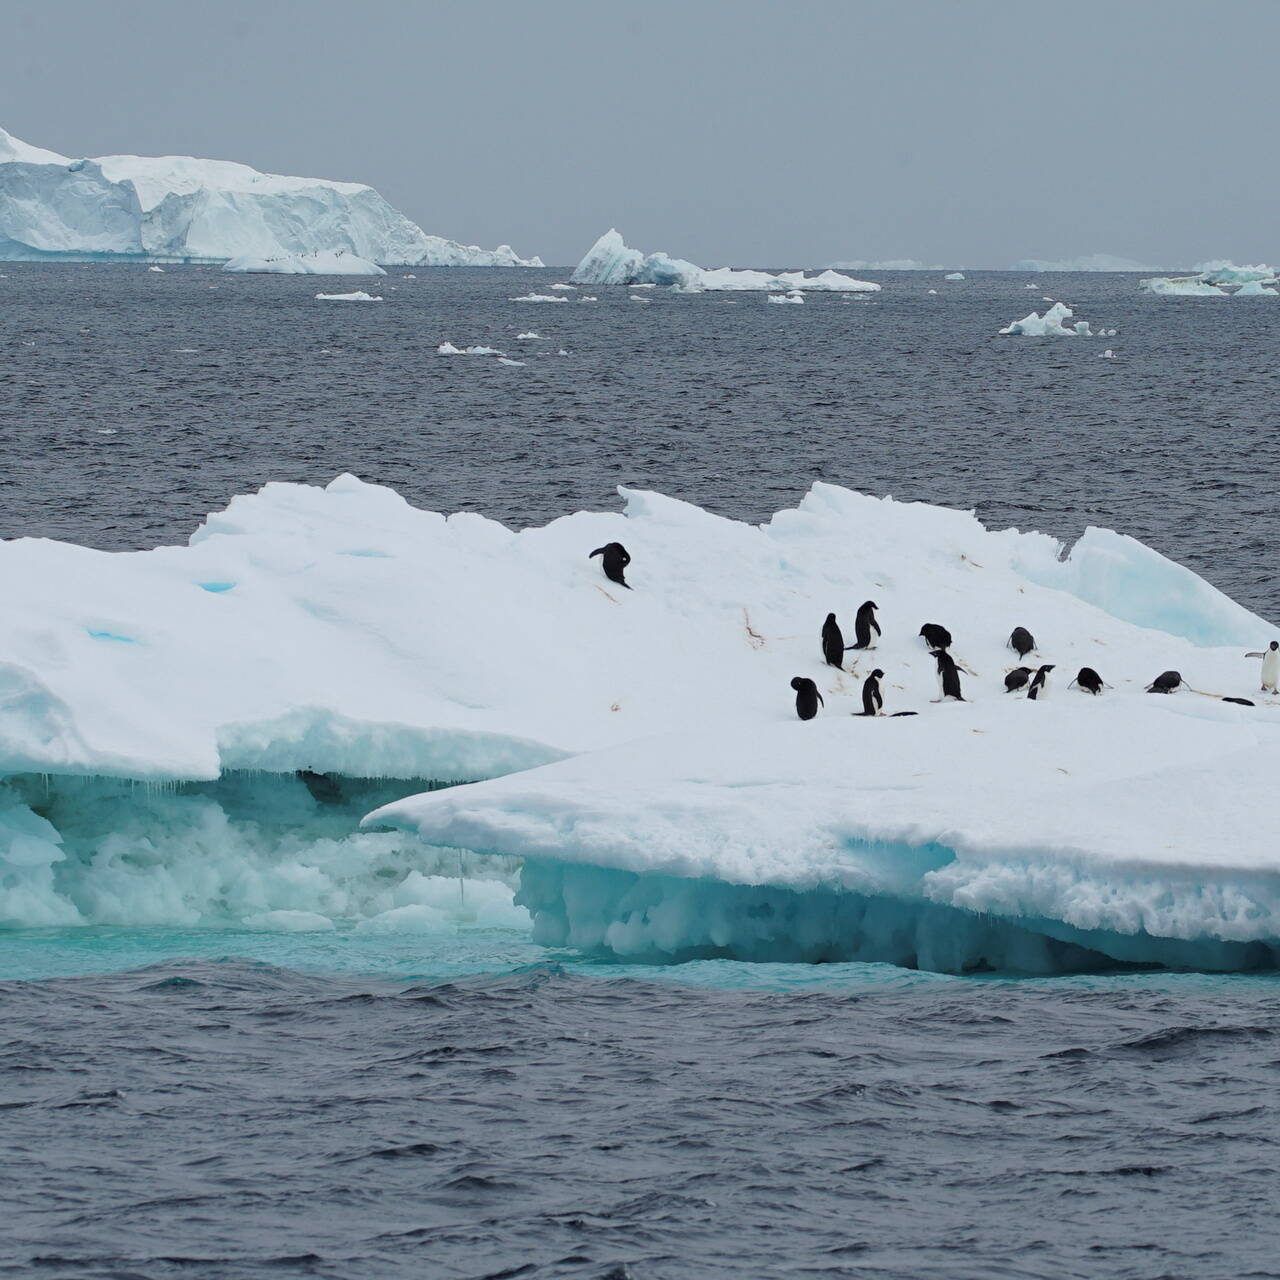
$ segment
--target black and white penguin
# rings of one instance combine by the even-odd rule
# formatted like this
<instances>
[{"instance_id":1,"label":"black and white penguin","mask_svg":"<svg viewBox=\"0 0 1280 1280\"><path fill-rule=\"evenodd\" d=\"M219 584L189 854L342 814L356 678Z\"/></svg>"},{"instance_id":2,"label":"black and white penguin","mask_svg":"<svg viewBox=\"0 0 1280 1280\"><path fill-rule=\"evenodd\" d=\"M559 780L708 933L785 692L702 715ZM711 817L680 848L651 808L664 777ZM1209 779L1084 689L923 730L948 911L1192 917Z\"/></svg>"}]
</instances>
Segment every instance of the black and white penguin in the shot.
<instances>
[{"instance_id":1,"label":"black and white penguin","mask_svg":"<svg viewBox=\"0 0 1280 1280\"><path fill-rule=\"evenodd\" d=\"M611 542L591 552L589 558L601 555L604 574L609 580L627 589L631 589L624 577L624 571L631 561L631 557L622 544L617 542Z\"/></svg>"},{"instance_id":2,"label":"black and white penguin","mask_svg":"<svg viewBox=\"0 0 1280 1280\"><path fill-rule=\"evenodd\" d=\"M924 640L926 646L930 651L949 649L952 643L951 633L944 627L938 624L926 623L921 628L919 634Z\"/></svg>"},{"instance_id":3,"label":"black and white penguin","mask_svg":"<svg viewBox=\"0 0 1280 1280\"><path fill-rule=\"evenodd\" d=\"M859 607L855 620L855 643L852 648L858 650L862 650L874 647L876 639L880 636L881 630L875 616L878 606L873 601L866 601Z\"/></svg>"},{"instance_id":4,"label":"black and white penguin","mask_svg":"<svg viewBox=\"0 0 1280 1280\"><path fill-rule=\"evenodd\" d=\"M1020 659L1024 659L1026 655L1035 649L1035 639L1025 627L1019 626L1013 629L1007 645L1016 652Z\"/></svg>"},{"instance_id":5,"label":"black and white penguin","mask_svg":"<svg viewBox=\"0 0 1280 1280\"><path fill-rule=\"evenodd\" d=\"M1280 691L1280 641L1272 640L1265 651L1256 651L1248 653L1247 657L1262 657L1261 686L1261 691L1275 694Z\"/></svg>"},{"instance_id":6,"label":"black and white penguin","mask_svg":"<svg viewBox=\"0 0 1280 1280\"><path fill-rule=\"evenodd\" d=\"M1056 664L1043 664L1036 672L1031 681L1027 694L1028 700L1036 700L1043 697L1047 692L1047 676L1054 668Z\"/></svg>"},{"instance_id":7,"label":"black and white penguin","mask_svg":"<svg viewBox=\"0 0 1280 1280\"><path fill-rule=\"evenodd\" d=\"M1071 683L1077 686L1080 690L1096 696L1101 693L1104 683L1099 675L1094 669L1087 667L1082 667L1075 678Z\"/></svg>"},{"instance_id":8,"label":"black and white penguin","mask_svg":"<svg viewBox=\"0 0 1280 1280\"><path fill-rule=\"evenodd\" d=\"M1025 666L1021 666L1009 672L1005 677L1004 683L1006 693L1014 692L1025 687L1034 673L1033 669Z\"/></svg>"},{"instance_id":9,"label":"black and white penguin","mask_svg":"<svg viewBox=\"0 0 1280 1280\"><path fill-rule=\"evenodd\" d=\"M826 663L843 671L843 653L845 649L842 632L838 624L834 613L829 613L822 627L821 640L823 656Z\"/></svg>"},{"instance_id":10,"label":"black and white penguin","mask_svg":"<svg viewBox=\"0 0 1280 1280\"><path fill-rule=\"evenodd\" d=\"M874 669L864 681L861 690L863 709L860 715L865 716L875 716L881 713L883 706L883 697L880 687L880 682L884 675L882 669Z\"/></svg>"},{"instance_id":11,"label":"black and white penguin","mask_svg":"<svg viewBox=\"0 0 1280 1280\"><path fill-rule=\"evenodd\" d=\"M959 670L954 660L944 649L933 649L930 654L935 658L940 685L940 697L936 701L945 701L949 700L964 701L961 690Z\"/></svg>"},{"instance_id":12,"label":"black and white penguin","mask_svg":"<svg viewBox=\"0 0 1280 1280\"><path fill-rule=\"evenodd\" d=\"M1172 670L1161 673L1145 690L1149 693L1170 694L1185 683L1179 672Z\"/></svg>"},{"instance_id":13,"label":"black and white penguin","mask_svg":"<svg viewBox=\"0 0 1280 1280\"><path fill-rule=\"evenodd\" d=\"M826 705L814 681L807 677L796 676L790 681L790 685L796 692L796 713L801 721L811 720L816 716L819 704Z\"/></svg>"}]
</instances>

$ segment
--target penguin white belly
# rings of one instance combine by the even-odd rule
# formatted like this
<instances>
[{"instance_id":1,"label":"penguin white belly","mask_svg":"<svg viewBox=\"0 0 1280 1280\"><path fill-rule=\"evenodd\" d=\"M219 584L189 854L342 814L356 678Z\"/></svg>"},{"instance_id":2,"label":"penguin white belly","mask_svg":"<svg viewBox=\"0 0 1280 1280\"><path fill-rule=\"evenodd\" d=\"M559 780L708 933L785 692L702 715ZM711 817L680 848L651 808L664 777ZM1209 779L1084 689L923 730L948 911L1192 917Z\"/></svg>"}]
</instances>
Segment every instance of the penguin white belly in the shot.
<instances>
[{"instance_id":1,"label":"penguin white belly","mask_svg":"<svg viewBox=\"0 0 1280 1280\"><path fill-rule=\"evenodd\" d=\"M1268 649L1263 658L1262 664L1261 683L1264 688L1276 693L1278 683L1280 683L1280 650Z\"/></svg>"}]
</instances>

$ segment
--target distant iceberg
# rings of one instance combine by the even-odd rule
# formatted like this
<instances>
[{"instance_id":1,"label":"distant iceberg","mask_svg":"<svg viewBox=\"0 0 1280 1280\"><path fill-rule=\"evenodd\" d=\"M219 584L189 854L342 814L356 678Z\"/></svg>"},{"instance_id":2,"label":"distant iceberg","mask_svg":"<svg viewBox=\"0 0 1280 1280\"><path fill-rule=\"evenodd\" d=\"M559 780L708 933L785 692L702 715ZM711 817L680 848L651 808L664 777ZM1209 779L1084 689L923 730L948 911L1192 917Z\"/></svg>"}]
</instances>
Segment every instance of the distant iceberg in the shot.
<instances>
[{"instance_id":1,"label":"distant iceberg","mask_svg":"<svg viewBox=\"0 0 1280 1280\"><path fill-rule=\"evenodd\" d=\"M366 259L338 250L286 256L270 259L239 257L228 260L222 269L227 272L247 273L330 275L359 275L382 276L387 274L382 267Z\"/></svg>"},{"instance_id":2,"label":"distant iceberg","mask_svg":"<svg viewBox=\"0 0 1280 1280\"><path fill-rule=\"evenodd\" d=\"M1277 292L1263 286L1277 284L1275 269L1267 265L1238 266L1224 259L1198 264L1195 275L1180 277L1157 277L1139 280L1139 288L1160 296L1230 296L1229 287L1238 287L1235 296L1260 296Z\"/></svg>"},{"instance_id":3,"label":"distant iceberg","mask_svg":"<svg viewBox=\"0 0 1280 1280\"><path fill-rule=\"evenodd\" d=\"M1157 271L1160 267L1109 254L1093 254L1066 260L1050 260L1024 259L1013 264L1009 270L1032 273L1051 272L1130 272Z\"/></svg>"},{"instance_id":4,"label":"distant iceberg","mask_svg":"<svg viewBox=\"0 0 1280 1280\"><path fill-rule=\"evenodd\" d=\"M949 281L961 281L966 278L964 274L960 272L954 272L946 275L944 278Z\"/></svg>"},{"instance_id":5,"label":"distant iceberg","mask_svg":"<svg viewBox=\"0 0 1280 1280\"><path fill-rule=\"evenodd\" d=\"M77 160L26 144L0 129L0 260L84 259L216 263L239 258L264 261L340 250L376 264L460 266L543 266L540 258L521 259L506 245L488 251L427 234L365 184L265 174L238 163L180 156L148 157L121 155Z\"/></svg>"},{"instance_id":6,"label":"distant iceberg","mask_svg":"<svg viewBox=\"0 0 1280 1280\"><path fill-rule=\"evenodd\" d=\"M1262 282L1273 283L1276 278L1276 269L1270 266L1262 264L1239 266L1227 260L1214 260L1196 265L1195 270L1200 274L1200 278L1211 284L1228 285Z\"/></svg>"},{"instance_id":7,"label":"distant iceberg","mask_svg":"<svg viewBox=\"0 0 1280 1280\"><path fill-rule=\"evenodd\" d=\"M575 283L617 285L643 283L681 287L684 291L801 290L876 292L882 287L878 284L855 279L828 269L808 278L802 271L771 274L759 271L722 268L709 270L660 252L647 255L627 247L617 229L611 229L594 244L570 277Z\"/></svg>"},{"instance_id":8,"label":"distant iceberg","mask_svg":"<svg viewBox=\"0 0 1280 1280\"><path fill-rule=\"evenodd\" d=\"M933 271L942 269L936 265L929 265L915 259L896 259L894 260L856 260L838 261L827 264L829 268L838 271L874 270L881 271Z\"/></svg>"}]
</instances>

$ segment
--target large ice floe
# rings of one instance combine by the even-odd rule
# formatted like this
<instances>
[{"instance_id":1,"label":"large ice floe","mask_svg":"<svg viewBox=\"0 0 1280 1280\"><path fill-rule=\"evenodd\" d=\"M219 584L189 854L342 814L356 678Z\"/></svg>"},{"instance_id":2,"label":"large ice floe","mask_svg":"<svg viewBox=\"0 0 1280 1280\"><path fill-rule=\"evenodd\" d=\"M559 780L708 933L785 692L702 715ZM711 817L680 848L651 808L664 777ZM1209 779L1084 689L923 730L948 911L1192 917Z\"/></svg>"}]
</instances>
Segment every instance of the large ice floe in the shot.
<instances>
[{"instance_id":1,"label":"large ice floe","mask_svg":"<svg viewBox=\"0 0 1280 1280\"><path fill-rule=\"evenodd\" d=\"M506 244L489 251L428 234L388 204L376 190L364 184L266 174L239 163L181 156L151 157L120 155L77 160L26 144L0 129L0 260L90 259L213 263L239 258L262 263L307 255L343 252L379 264L462 266L543 266L539 258L521 259Z\"/></svg>"},{"instance_id":2,"label":"large ice floe","mask_svg":"<svg viewBox=\"0 0 1280 1280\"><path fill-rule=\"evenodd\" d=\"M270 259L239 257L228 260L223 266L223 271L233 273L330 275L361 275L382 276L387 273L381 266L352 254L341 250L284 256Z\"/></svg>"},{"instance_id":3,"label":"large ice floe","mask_svg":"<svg viewBox=\"0 0 1280 1280\"><path fill-rule=\"evenodd\" d=\"M1143 290L1161 296L1198 296L1209 297L1238 296L1263 296L1277 293L1275 289L1266 287L1277 283L1276 270L1268 265L1237 266L1225 259L1199 264L1196 275L1180 277L1156 277L1140 280L1139 285Z\"/></svg>"},{"instance_id":4,"label":"large ice floe","mask_svg":"<svg viewBox=\"0 0 1280 1280\"><path fill-rule=\"evenodd\" d=\"M856 279L828 269L811 276L799 271L772 274L760 271L723 268L708 270L660 252L647 255L626 246L620 233L613 228L596 242L577 266L571 278L574 283L614 285L647 284L674 286L685 291L783 291L802 290L856 292L878 292L881 285Z\"/></svg>"},{"instance_id":5,"label":"large ice floe","mask_svg":"<svg viewBox=\"0 0 1280 1280\"><path fill-rule=\"evenodd\" d=\"M1183 567L1121 534L1090 529L1065 558L1050 536L986 529L969 513L869 497L825 484L763 526L742 524L653 493L624 490L625 512L581 513L517 533L475 514L414 510L393 491L343 476L325 488L275 483L209 517L186 546L115 555L34 538L0 542L0 585L23 606L0 615L0 912L5 924L241 922L255 928L417 929L518 921L526 908L542 942L634 958L869 959L950 971L1077 969L1135 962L1231 969L1273 964L1280 953L1280 865L1272 807L1280 753L1280 704L1258 691L1260 650L1277 631ZM881 606L879 648L846 654L846 672L822 665L818 629L834 609L852 642L852 613L867 598ZM924 621L950 628L968 702L936 704L935 665L917 635ZM1015 625L1037 637L1028 665L1056 663L1047 700L1003 693ZM917 711L916 717L860 718L860 678L883 669L887 712ZM588 552L614 540L629 548L628 591L608 582ZM816 721L796 721L790 680L797 674L815 679L826 701ZM1096 698L1066 687L1080 666L1096 668L1110 687ZM1180 670L1190 687L1165 697L1144 689L1164 669Z\"/></svg>"}]
</instances>

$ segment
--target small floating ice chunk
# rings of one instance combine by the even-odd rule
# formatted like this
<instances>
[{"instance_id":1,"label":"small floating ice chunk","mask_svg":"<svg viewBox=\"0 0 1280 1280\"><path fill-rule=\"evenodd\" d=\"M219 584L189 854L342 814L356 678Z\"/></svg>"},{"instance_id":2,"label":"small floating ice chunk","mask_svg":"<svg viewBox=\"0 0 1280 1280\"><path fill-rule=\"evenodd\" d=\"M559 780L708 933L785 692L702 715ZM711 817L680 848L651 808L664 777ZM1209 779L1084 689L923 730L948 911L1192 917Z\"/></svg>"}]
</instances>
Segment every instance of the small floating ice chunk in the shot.
<instances>
[{"instance_id":1,"label":"small floating ice chunk","mask_svg":"<svg viewBox=\"0 0 1280 1280\"><path fill-rule=\"evenodd\" d=\"M596 296L583 296L579 298L579 302L592 303L598 300Z\"/></svg>"},{"instance_id":2,"label":"small floating ice chunk","mask_svg":"<svg viewBox=\"0 0 1280 1280\"><path fill-rule=\"evenodd\" d=\"M417 278L416 274L409 273L402 276L403 279L412 280L416 280Z\"/></svg>"},{"instance_id":3,"label":"small floating ice chunk","mask_svg":"<svg viewBox=\"0 0 1280 1280\"><path fill-rule=\"evenodd\" d=\"M645 297L634 295L630 295L629 301L637 303L647 303L651 300Z\"/></svg>"},{"instance_id":4,"label":"small floating ice chunk","mask_svg":"<svg viewBox=\"0 0 1280 1280\"><path fill-rule=\"evenodd\" d=\"M513 360L504 356L499 356L498 363L510 367L523 367L526 362Z\"/></svg>"},{"instance_id":5,"label":"small floating ice chunk","mask_svg":"<svg viewBox=\"0 0 1280 1280\"><path fill-rule=\"evenodd\" d=\"M381 296L373 296L361 291L342 294L336 294L316 293L315 298L319 300L329 300L371 302L383 300Z\"/></svg>"},{"instance_id":6,"label":"small floating ice chunk","mask_svg":"<svg viewBox=\"0 0 1280 1280\"><path fill-rule=\"evenodd\" d=\"M542 340L541 335L538 335L534 330L517 334L517 340Z\"/></svg>"},{"instance_id":7,"label":"small floating ice chunk","mask_svg":"<svg viewBox=\"0 0 1280 1280\"><path fill-rule=\"evenodd\" d=\"M1099 358L1111 359L1115 359L1115 353L1111 348L1107 348L1104 352L1100 353Z\"/></svg>"},{"instance_id":8,"label":"small floating ice chunk","mask_svg":"<svg viewBox=\"0 0 1280 1280\"><path fill-rule=\"evenodd\" d=\"M517 297L510 299L511 301L522 302L553 303L561 303L569 301L565 297L545 294L530 293L530 294Z\"/></svg>"},{"instance_id":9,"label":"small floating ice chunk","mask_svg":"<svg viewBox=\"0 0 1280 1280\"><path fill-rule=\"evenodd\" d=\"M949 281L956 281L963 280L966 278L964 274L960 272L955 272L947 274L944 278Z\"/></svg>"},{"instance_id":10,"label":"small floating ice chunk","mask_svg":"<svg viewBox=\"0 0 1280 1280\"><path fill-rule=\"evenodd\" d=\"M1060 302L1047 309L1043 316L1034 312L999 331L1002 335L1045 336L1091 336L1091 331L1087 322L1081 321L1070 327L1063 323L1072 317L1073 311L1064 304Z\"/></svg>"},{"instance_id":11,"label":"small floating ice chunk","mask_svg":"<svg viewBox=\"0 0 1280 1280\"><path fill-rule=\"evenodd\" d=\"M930 295L937 295L938 291L935 289L930 289L926 292Z\"/></svg>"},{"instance_id":12,"label":"small floating ice chunk","mask_svg":"<svg viewBox=\"0 0 1280 1280\"><path fill-rule=\"evenodd\" d=\"M444 355L455 355L502 356L506 354L499 350L491 347L477 345L459 348L446 340L437 346L437 354Z\"/></svg>"},{"instance_id":13,"label":"small floating ice chunk","mask_svg":"<svg viewBox=\"0 0 1280 1280\"><path fill-rule=\"evenodd\" d=\"M163 268L157 265L153 265L148 268L148 272L157 273L163 273Z\"/></svg>"},{"instance_id":14,"label":"small floating ice chunk","mask_svg":"<svg viewBox=\"0 0 1280 1280\"><path fill-rule=\"evenodd\" d=\"M562 348L555 353L559 356L568 356L569 352Z\"/></svg>"},{"instance_id":15,"label":"small floating ice chunk","mask_svg":"<svg viewBox=\"0 0 1280 1280\"><path fill-rule=\"evenodd\" d=\"M577 286L568 283L558 282L550 286L552 289L565 291L572 290L576 290Z\"/></svg>"},{"instance_id":16,"label":"small floating ice chunk","mask_svg":"<svg viewBox=\"0 0 1280 1280\"><path fill-rule=\"evenodd\" d=\"M780 294L772 293L768 295L767 300L769 303L780 304L803 304L805 301L803 294L796 289L784 295Z\"/></svg>"}]
</instances>

